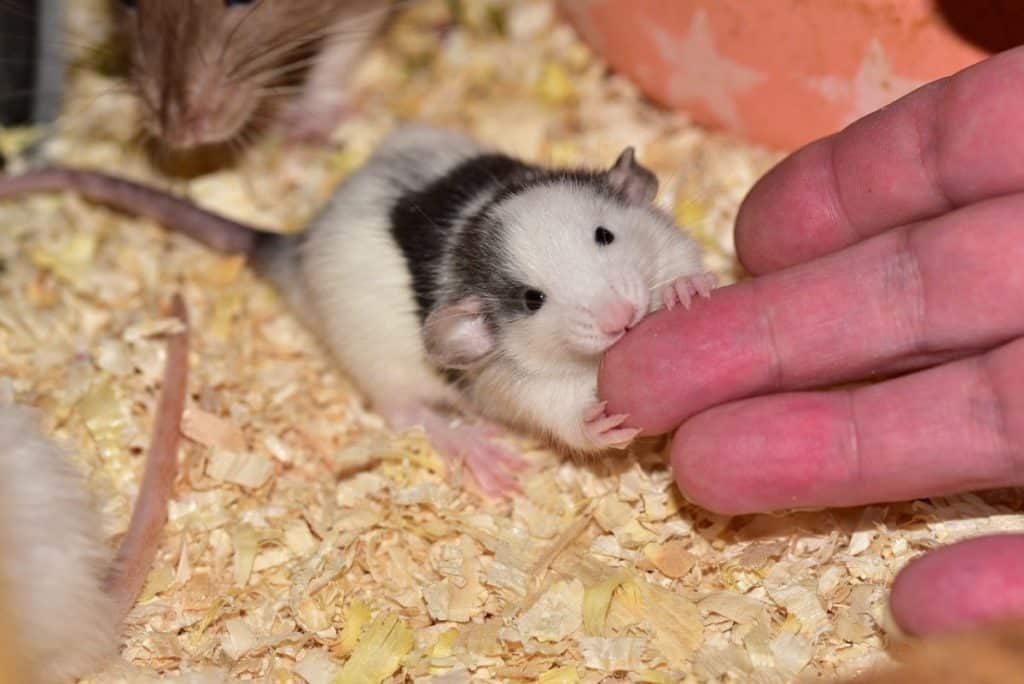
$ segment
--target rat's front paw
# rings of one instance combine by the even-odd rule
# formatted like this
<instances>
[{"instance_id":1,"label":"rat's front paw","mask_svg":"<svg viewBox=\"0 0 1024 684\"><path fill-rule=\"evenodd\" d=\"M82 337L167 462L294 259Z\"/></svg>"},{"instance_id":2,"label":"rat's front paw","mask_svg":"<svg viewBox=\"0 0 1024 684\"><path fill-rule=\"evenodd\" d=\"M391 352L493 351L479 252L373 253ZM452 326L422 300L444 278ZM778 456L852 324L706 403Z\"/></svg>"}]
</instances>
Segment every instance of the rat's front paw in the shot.
<instances>
[{"instance_id":1,"label":"rat's front paw","mask_svg":"<svg viewBox=\"0 0 1024 684\"><path fill-rule=\"evenodd\" d=\"M287 143L294 145L322 144L328 141L341 122L352 113L344 100L333 102L317 103L317 106L303 106L305 101L289 106L280 116L277 123Z\"/></svg>"},{"instance_id":2,"label":"rat's front paw","mask_svg":"<svg viewBox=\"0 0 1024 684\"><path fill-rule=\"evenodd\" d=\"M709 299L711 291L717 286L717 277L711 273L703 273L697 275L681 277L662 287L660 298L665 307L671 311L678 303L688 309L694 296L699 295Z\"/></svg>"},{"instance_id":3,"label":"rat's front paw","mask_svg":"<svg viewBox=\"0 0 1024 684\"><path fill-rule=\"evenodd\" d=\"M624 414L608 415L606 411L606 402L601 402L585 410L583 416L583 428L586 438L596 447L601 449L612 448L622 449L628 446L640 432L639 429L621 427L629 415Z\"/></svg>"}]
</instances>

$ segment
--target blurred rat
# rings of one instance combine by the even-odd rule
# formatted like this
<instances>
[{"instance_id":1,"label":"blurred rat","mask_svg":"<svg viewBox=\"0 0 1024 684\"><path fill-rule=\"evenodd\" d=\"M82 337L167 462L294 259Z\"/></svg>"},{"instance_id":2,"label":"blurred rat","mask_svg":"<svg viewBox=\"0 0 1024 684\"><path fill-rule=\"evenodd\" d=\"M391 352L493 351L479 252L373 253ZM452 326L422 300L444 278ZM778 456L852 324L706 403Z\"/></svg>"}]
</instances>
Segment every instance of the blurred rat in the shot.
<instances>
[{"instance_id":1,"label":"blurred rat","mask_svg":"<svg viewBox=\"0 0 1024 684\"><path fill-rule=\"evenodd\" d=\"M274 284L305 323L319 333L337 359L394 429L422 425L441 452L464 461L486 492L497 493L516 487L509 474L522 460L492 441L493 426L455 419L451 415L480 416L542 436L578 454L627 446L639 431L624 426L626 415L608 415L597 397L596 376L600 355L649 313L709 295L715 279L702 269L700 247L653 204L658 184L655 175L638 163L630 147L606 170L549 169L493 151L458 133L421 126L408 126L390 134L368 161L336 189L328 204L302 233L288 237L259 231L221 218L157 191L96 173L51 169L0 179L0 197L45 189L73 189L94 200L151 217L221 250L247 253L257 270Z\"/></svg>"},{"instance_id":2,"label":"blurred rat","mask_svg":"<svg viewBox=\"0 0 1024 684\"><path fill-rule=\"evenodd\" d=\"M120 625L142 589L159 544L177 468L177 448L187 382L188 329L169 337L165 375L150 448L129 527L114 559L104 543L100 519L79 476L60 447L44 434L30 410L0 403L0 630L5 638L0 638L0 682L61 683L86 675L115 654ZM188 326L183 302L175 297L174 314Z\"/></svg>"},{"instance_id":3,"label":"blurred rat","mask_svg":"<svg viewBox=\"0 0 1024 684\"><path fill-rule=\"evenodd\" d=\"M117 0L118 31L126 42L131 64L131 80L140 100L143 131L173 151L185 151L205 146L240 142L252 126L261 127L277 114L283 115L290 138L319 140L329 135L345 112L351 74L370 42L387 17L393 3L388 0Z\"/></svg>"}]
</instances>

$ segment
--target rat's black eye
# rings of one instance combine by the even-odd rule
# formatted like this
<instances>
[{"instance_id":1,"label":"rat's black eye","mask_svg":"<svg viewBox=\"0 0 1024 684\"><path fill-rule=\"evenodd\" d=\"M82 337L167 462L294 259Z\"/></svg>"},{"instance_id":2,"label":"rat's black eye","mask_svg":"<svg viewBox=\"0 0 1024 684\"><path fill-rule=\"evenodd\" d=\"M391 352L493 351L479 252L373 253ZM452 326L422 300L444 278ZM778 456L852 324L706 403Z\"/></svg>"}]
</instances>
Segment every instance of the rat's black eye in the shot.
<instances>
[{"instance_id":1,"label":"rat's black eye","mask_svg":"<svg viewBox=\"0 0 1024 684\"><path fill-rule=\"evenodd\" d=\"M225 5L229 7L239 5L245 5L252 4L255 0L225 0Z\"/></svg>"},{"instance_id":2,"label":"rat's black eye","mask_svg":"<svg viewBox=\"0 0 1024 684\"><path fill-rule=\"evenodd\" d=\"M534 312L540 309L543 305L545 301L545 294L538 290L530 289L525 292L523 297L525 306L528 311Z\"/></svg>"},{"instance_id":3,"label":"rat's black eye","mask_svg":"<svg viewBox=\"0 0 1024 684\"><path fill-rule=\"evenodd\" d=\"M606 246L610 244L614 241L615 237L613 233L603 226L600 226L596 228L594 235L595 241L599 246Z\"/></svg>"},{"instance_id":4,"label":"rat's black eye","mask_svg":"<svg viewBox=\"0 0 1024 684\"><path fill-rule=\"evenodd\" d=\"M123 7L133 9L137 7L137 0L120 0L120 3Z\"/></svg>"}]
</instances>

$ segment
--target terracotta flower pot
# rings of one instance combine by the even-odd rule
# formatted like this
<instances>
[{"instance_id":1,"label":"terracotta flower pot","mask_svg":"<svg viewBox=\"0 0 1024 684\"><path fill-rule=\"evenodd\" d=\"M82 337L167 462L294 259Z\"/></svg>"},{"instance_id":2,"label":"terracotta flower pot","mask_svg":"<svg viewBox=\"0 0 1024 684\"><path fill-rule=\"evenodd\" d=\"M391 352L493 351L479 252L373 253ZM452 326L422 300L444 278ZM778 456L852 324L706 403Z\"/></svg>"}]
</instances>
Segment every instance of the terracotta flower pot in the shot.
<instances>
[{"instance_id":1,"label":"terracotta flower pot","mask_svg":"<svg viewBox=\"0 0 1024 684\"><path fill-rule=\"evenodd\" d=\"M1024 42L1024 1L1010 0L559 0L562 9L587 42L617 70L632 79L653 101L691 113L695 120L774 147L790 148L835 131L859 117L886 104L926 82L953 73L995 52Z\"/></svg>"}]
</instances>

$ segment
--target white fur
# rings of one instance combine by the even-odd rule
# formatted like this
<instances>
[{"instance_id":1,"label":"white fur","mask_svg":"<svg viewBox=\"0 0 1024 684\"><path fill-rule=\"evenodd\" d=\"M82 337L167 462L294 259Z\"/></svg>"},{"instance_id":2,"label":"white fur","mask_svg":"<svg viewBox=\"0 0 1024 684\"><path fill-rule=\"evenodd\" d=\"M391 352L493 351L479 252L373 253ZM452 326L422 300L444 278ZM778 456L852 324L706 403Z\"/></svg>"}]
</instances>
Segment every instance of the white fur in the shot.
<instances>
[{"instance_id":1,"label":"white fur","mask_svg":"<svg viewBox=\"0 0 1024 684\"><path fill-rule=\"evenodd\" d=\"M700 251L697 244L683 234L664 213L648 205L626 206L588 187L561 182L533 188L502 204L502 221L507 231L508 261L514 265L518 279L547 294L542 309L505 327L498 342L500 357L482 371L471 388L475 402L487 416L541 431L579 452L595 450L583 428L583 412L597 402L596 379L599 356L622 335L607 335L598 328L597 313L612 300L627 299L638 312L633 324L662 305L656 287L678 277L701 273ZM599 246L593 238L596 227L604 226L616 236L611 245Z\"/></svg>"},{"instance_id":2,"label":"white fur","mask_svg":"<svg viewBox=\"0 0 1024 684\"><path fill-rule=\"evenodd\" d=\"M299 278L276 277L294 305L311 310L307 317L320 331L332 351L381 412L389 415L415 404L468 404L484 415L553 437L577 451L591 451L601 446L590 443L583 426L583 411L597 402L596 375L599 356L622 335L602 333L595 316L611 300L627 298L636 308L635 322L662 305L655 286L701 271L699 248L666 215L649 204L625 206L588 186L559 182L530 189L502 204L501 219L508 231L506 259L520 280L548 295L541 311L505 326L487 363L472 374L461 396L445 383L427 360L410 276L403 256L390 234L389 210L401 193L442 176L461 161L487 151L467 138L450 132L418 126L402 129L388 138L364 167L340 187L325 211L312 226L299 256ZM596 226L604 226L615 234L614 243L601 247L593 240ZM451 254L438 274L442 293L448 288ZM441 294L442 304L457 303Z\"/></svg>"},{"instance_id":3,"label":"white fur","mask_svg":"<svg viewBox=\"0 0 1024 684\"><path fill-rule=\"evenodd\" d=\"M115 653L118 629L115 607L104 588L104 577L110 568L111 558L101 534L100 520L87 495L80 478L60 449L40 432L28 410L0 404L0 572L5 594L11 603L12 621L17 627L23 652L33 673L43 682L62 682L87 674Z\"/></svg>"},{"instance_id":4,"label":"white fur","mask_svg":"<svg viewBox=\"0 0 1024 684\"><path fill-rule=\"evenodd\" d=\"M410 275L403 255L391 235L388 209L407 187L421 187L467 158L480 153L480 147L467 138L447 131L411 125L389 136L369 161L339 187L326 209L310 228L300 256L301 282L279 283L286 291L302 287L298 295L312 310L313 322L339 362L365 392L376 409L388 414L414 404L455 404L459 399L427 361Z\"/></svg>"},{"instance_id":5,"label":"white fur","mask_svg":"<svg viewBox=\"0 0 1024 684\"><path fill-rule=\"evenodd\" d=\"M506 230L509 258L519 280L544 292L547 298L541 310L509 327L502 350L516 357L521 365L541 371L551 371L551 364L582 356L596 356L617 340L601 332L595 320L602 307L615 300L627 299L638 310L634 325L660 301L652 295L654 286L668 278L700 272L700 260L696 245L683 235L665 215L647 206L626 206L587 187L562 182L533 188L501 204L501 220ZM594 231L600 225L614 233L614 243L603 247L594 241Z\"/></svg>"}]
</instances>

